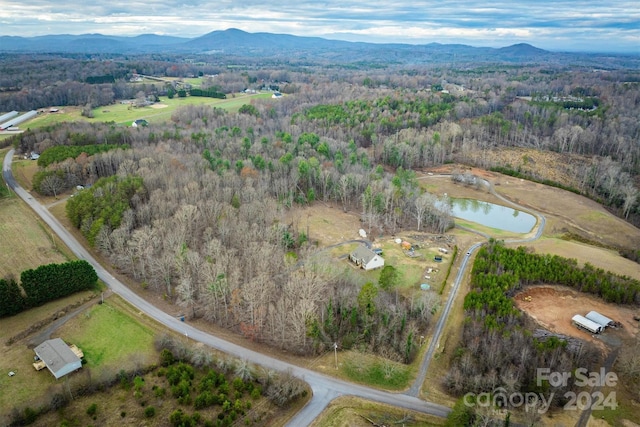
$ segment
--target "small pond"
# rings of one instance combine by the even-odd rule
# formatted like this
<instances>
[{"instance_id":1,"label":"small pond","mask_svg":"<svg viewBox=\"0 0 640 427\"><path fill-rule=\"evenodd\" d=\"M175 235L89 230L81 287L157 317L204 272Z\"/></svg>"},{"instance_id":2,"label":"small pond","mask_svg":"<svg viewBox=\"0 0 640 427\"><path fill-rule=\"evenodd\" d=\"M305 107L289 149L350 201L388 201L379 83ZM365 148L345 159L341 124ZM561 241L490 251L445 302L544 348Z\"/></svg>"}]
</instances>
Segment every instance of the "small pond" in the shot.
<instances>
[{"instance_id":1,"label":"small pond","mask_svg":"<svg viewBox=\"0 0 640 427\"><path fill-rule=\"evenodd\" d=\"M450 198L452 213L454 217L474 222L492 228L513 232L522 233L526 233L532 230L536 223L536 219L533 215L507 207L473 199Z\"/></svg>"}]
</instances>

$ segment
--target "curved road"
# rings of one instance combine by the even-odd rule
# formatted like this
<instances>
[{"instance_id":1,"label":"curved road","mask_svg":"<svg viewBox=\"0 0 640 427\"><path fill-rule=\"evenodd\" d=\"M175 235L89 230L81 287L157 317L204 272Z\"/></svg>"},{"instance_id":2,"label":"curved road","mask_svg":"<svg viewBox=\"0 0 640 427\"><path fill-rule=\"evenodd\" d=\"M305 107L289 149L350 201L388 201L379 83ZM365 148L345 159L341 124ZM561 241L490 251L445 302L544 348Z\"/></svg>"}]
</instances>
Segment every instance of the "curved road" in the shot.
<instances>
[{"instance_id":1,"label":"curved road","mask_svg":"<svg viewBox=\"0 0 640 427\"><path fill-rule=\"evenodd\" d=\"M213 348L259 365L279 371L288 371L307 382L314 392L308 404L287 423L291 426L302 426L310 424L325 408L329 402L339 396L350 395L445 418L450 411L448 407L423 401L415 397L402 394L389 393L350 383L334 378L258 353L204 332L162 311L139 296L114 277L95 260L92 256L74 237L68 230L64 228L52 214L17 183L12 175L11 166L14 150L10 150L5 157L3 164L3 176L8 186L32 208L51 228L79 259L84 259L92 265L99 277L114 292L150 317L167 327L194 340L201 342Z\"/></svg>"},{"instance_id":2,"label":"curved road","mask_svg":"<svg viewBox=\"0 0 640 427\"><path fill-rule=\"evenodd\" d=\"M433 338L420 366L419 373L411 388L404 394L386 392L347 382L258 353L204 332L162 311L139 296L105 270L79 242L58 221L52 214L17 183L12 175L11 166L14 150L10 150L5 157L3 164L3 176L8 186L34 210L64 242L78 258L88 261L94 268L99 277L114 292L150 317L167 327L194 340L221 351L277 371L288 371L307 382L313 391L312 397L305 407L288 422L288 426L300 426L309 425L325 408L334 399L340 396L350 395L445 418L450 411L448 407L428 402L418 398L430 362L436 349L447 318L472 253L484 243L478 243L469 248L463 259L445 307L437 323ZM534 236L519 241L535 240L540 237L546 221L542 215L533 212L539 219L538 230ZM493 194L510 204L516 205L497 194L489 183L485 181Z\"/></svg>"}]
</instances>

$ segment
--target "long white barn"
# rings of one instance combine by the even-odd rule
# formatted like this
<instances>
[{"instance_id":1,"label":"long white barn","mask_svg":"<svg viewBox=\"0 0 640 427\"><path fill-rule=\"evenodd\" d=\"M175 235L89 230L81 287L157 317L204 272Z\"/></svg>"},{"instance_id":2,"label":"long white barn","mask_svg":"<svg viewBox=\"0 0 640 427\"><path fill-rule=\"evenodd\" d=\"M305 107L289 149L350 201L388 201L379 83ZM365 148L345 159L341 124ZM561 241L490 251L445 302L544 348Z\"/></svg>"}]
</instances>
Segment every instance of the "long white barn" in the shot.
<instances>
[{"instance_id":1,"label":"long white barn","mask_svg":"<svg viewBox=\"0 0 640 427\"><path fill-rule=\"evenodd\" d=\"M604 328L608 327L614 324L613 320L595 311L590 311L585 317L590 320L600 325Z\"/></svg>"},{"instance_id":2,"label":"long white barn","mask_svg":"<svg viewBox=\"0 0 640 427\"><path fill-rule=\"evenodd\" d=\"M592 333L597 334L602 332L603 327L599 324L583 316L577 314L573 316L572 320L577 326L582 328Z\"/></svg>"},{"instance_id":3,"label":"long white barn","mask_svg":"<svg viewBox=\"0 0 640 427\"><path fill-rule=\"evenodd\" d=\"M37 111L33 110L30 111L1 124L0 125L0 130L5 130L13 126L23 122L37 115Z\"/></svg>"},{"instance_id":4,"label":"long white barn","mask_svg":"<svg viewBox=\"0 0 640 427\"><path fill-rule=\"evenodd\" d=\"M8 113L6 113L0 116L0 124L10 119L11 119L19 114L17 110L16 112L15 110Z\"/></svg>"}]
</instances>

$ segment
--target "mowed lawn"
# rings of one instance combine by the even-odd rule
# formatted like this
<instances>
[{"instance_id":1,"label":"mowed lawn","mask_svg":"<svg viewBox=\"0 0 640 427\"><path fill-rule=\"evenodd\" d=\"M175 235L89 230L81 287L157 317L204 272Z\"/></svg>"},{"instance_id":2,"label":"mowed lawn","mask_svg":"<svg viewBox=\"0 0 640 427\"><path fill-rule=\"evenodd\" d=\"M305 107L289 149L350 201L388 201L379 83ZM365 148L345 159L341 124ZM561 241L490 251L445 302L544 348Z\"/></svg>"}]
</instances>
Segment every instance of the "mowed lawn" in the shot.
<instances>
[{"instance_id":1,"label":"mowed lawn","mask_svg":"<svg viewBox=\"0 0 640 427\"><path fill-rule=\"evenodd\" d=\"M94 305L59 329L55 334L70 343L74 343L83 350L87 367L93 369L132 369L136 363L142 366L152 363L155 359L156 353L153 344L155 332L149 325L150 320L143 315L136 312L133 308L116 296L111 296L102 303Z\"/></svg>"}]
</instances>

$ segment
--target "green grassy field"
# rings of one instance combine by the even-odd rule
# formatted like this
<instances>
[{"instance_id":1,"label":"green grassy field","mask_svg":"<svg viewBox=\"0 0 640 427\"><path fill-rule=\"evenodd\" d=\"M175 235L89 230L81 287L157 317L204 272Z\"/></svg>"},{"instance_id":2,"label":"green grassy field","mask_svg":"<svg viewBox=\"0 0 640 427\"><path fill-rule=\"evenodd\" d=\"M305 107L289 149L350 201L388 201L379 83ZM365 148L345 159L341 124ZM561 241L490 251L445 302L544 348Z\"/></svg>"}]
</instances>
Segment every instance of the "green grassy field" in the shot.
<instances>
[{"instance_id":1,"label":"green grassy field","mask_svg":"<svg viewBox=\"0 0 640 427\"><path fill-rule=\"evenodd\" d=\"M136 361L144 365L149 363L157 356L152 344L156 333L138 319L134 312L124 312L123 307L124 302L118 301L119 297L112 296L102 304L96 304L62 327L57 333L66 341L78 345L83 351L85 355L86 367L93 369L100 368L131 367L132 358L135 354Z\"/></svg>"},{"instance_id":2,"label":"green grassy field","mask_svg":"<svg viewBox=\"0 0 640 427\"><path fill-rule=\"evenodd\" d=\"M1 415L8 415L13 407L26 404L36 398L42 397L49 387L53 386L57 381L47 370L36 372L32 366L34 353L29 342L29 337L17 341L10 345L6 344L8 340L28 330L32 325L42 322L71 305L85 300L93 295L93 291L84 291L51 302L7 318L0 319L0 347L2 351L0 355L0 425L5 425ZM11 370L17 374L11 378L6 374Z\"/></svg>"},{"instance_id":3,"label":"green grassy field","mask_svg":"<svg viewBox=\"0 0 640 427\"><path fill-rule=\"evenodd\" d=\"M132 122L138 119L144 119L151 123L160 123L168 121L175 110L185 105L209 105L213 107L222 108L232 112L237 112L242 105L250 103L252 99L267 99L271 98L271 93L264 93L250 94L241 93L228 95L228 99L219 99L203 97L192 97L180 98L176 96L172 99L163 96L158 104L147 107L133 107L129 104L118 103L93 109L94 118L82 117L80 107L63 107L56 113L44 113L23 124L22 128L36 128L51 125L62 122L78 121L97 122L113 122L119 125L130 126Z\"/></svg>"}]
</instances>

